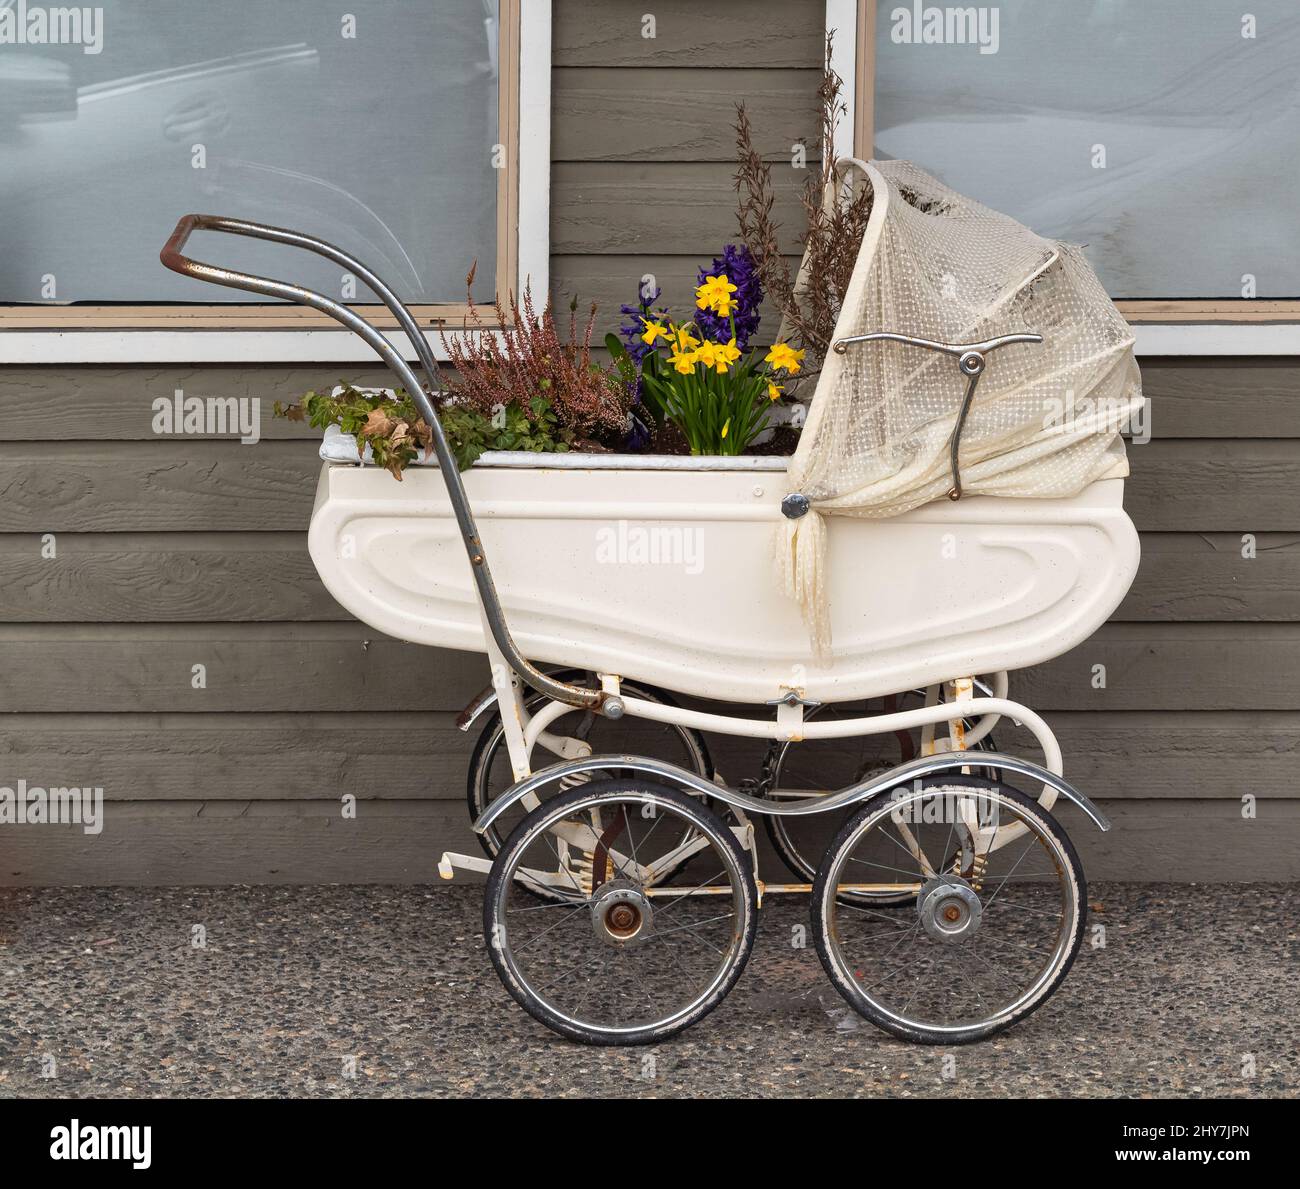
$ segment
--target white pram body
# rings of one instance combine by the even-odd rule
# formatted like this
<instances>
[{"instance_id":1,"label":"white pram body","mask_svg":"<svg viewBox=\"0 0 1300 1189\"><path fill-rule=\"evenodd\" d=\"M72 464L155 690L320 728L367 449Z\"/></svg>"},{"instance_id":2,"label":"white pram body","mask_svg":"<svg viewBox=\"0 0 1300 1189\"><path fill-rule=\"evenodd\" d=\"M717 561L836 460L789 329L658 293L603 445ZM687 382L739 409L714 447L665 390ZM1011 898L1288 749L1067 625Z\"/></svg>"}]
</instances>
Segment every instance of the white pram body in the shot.
<instances>
[{"instance_id":1,"label":"white pram body","mask_svg":"<svg viewBox=\"0 0 1300 1189\"><path fill-rule=\"evenodd\" d=\"M1090 636L1123 599L1138 567L1138 537L1122 506L1123 477L1101 478L1071 498L1037 499L980 496L926 504L891 518L829 517L828 584L833 646L820 660L810 657L807 625L772 573L786 479L783 459L642 459L635 470L620 456L604 456L595 468L588 456L486 455L464 478L514 640L536 662L624 676L694 697L762 704L796 689L808 700L843 703L926 686L957 676L1026 668L1066 652ZM419 644L482 652L485 638L473 578L447 492L436 467L409 468L401 484L380 468L325 462L308 540L315 567L332 595L359 619L387 634Z\"/></svg>"}]
</instances>

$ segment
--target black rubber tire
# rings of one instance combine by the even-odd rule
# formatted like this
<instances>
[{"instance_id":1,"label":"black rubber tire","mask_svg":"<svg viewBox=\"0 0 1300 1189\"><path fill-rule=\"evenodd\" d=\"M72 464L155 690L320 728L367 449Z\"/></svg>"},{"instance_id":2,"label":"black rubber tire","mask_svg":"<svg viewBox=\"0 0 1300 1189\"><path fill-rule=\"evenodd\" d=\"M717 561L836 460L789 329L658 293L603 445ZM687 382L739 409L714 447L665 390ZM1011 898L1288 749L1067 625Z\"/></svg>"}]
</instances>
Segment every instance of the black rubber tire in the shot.
<instances>
[{"instance_id":1,"label":"black rubber tire","mask_svg":"<svg viewBox=\"0 0 1300 1189\"><path fill-rule=\"evenodd\" d=\"M481 795L482 782L486 779L485 767L490 765L502 740L502 720L499 706L494 706L480 731L472 751L467 771L466 798L471 823L477 820L492 799L484 801ZM699 775L713 781L714 770L710 754L702 735L692 728L678 727L679 731L688 738L699 759L695 766ZM621 687L628 696L671 706L678 704L666 693L657 688L626 681ZM489 859L494 859L499 850L498 837L494 834L475 835L481 848ZM530 711L550 700L544 694L528 694L524 703ZM564 680L581 681L583 673L567 671L558 675Z\"/></svg>"},{"instance_id":2,"label":"black rubber tire","mask_svg":"<svg viewBox=\"0 0 1300 1189\"><path fill-rule=\"evenodd\" d=\"M811 925L817 952L830 981L855 1011L888 1033L913 1043L941 1045L967 1044L987 1039L1024 1019L1050 998L1068 973L1078 953L1086 925L1088 908L1086 879L1075 848L1059 822L1034 799L1008 785L969 776L947 776L925 781L923 787L944 788L960 785L996 790L1014 803L1018 811L1035 818L1060 846L1067 858L1076 890L1076 918L1065 958L1057 972L1032 1002L1004 1018L957 1032L942 1032L900 1024L882 1013L861 993L857 983L842 970L829 951L828 938L830 924L827 912L833 898L830 887L830 874L839 851L846 845L861 823L893 798L888 791L870 799L842 826L828 850L813 886L810 905Z\"/></svg>"},{"instance_id":3,"label":"black rubber tire","mask_svg":"<svg viewBox=\"0 0 1300 1189\"><path fill-rule=\"evenodd\" d=\"M493 965L506 990L525 1011L554 1032L581 1043L607 1047L642 1045L664 1041L704 1018L720 1004L742 974L753 948L757 925L757 889L753 872L753 861L721 819L700 800L650 780L614 779L593 781L548 800L522 820L505 843L488 876L484 900L484 939ZM697 827L711 833L715 843L728 848L736 862L742 888L745 919L742 925L739 954L726 977L703 1002L674 1022L621 1033L598 1032L556 1015L549 1007L518 982L493 940L500 935L500 908L508 869L515 855L534 838L536 825L595 798L617 801L625 794L649 795L680 812Z\"/></svg>"}]
</instances>

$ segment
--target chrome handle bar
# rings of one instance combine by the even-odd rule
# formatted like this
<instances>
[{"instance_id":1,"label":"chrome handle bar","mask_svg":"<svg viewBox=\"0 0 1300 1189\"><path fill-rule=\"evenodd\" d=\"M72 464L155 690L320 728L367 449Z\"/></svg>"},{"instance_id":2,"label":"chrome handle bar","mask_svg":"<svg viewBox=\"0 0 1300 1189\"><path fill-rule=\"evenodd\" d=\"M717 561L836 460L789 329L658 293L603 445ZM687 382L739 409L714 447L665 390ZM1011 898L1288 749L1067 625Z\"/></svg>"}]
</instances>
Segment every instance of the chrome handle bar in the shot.
<instances>
[{"instance_id":1,"label":"chrome handle bar","mask_svg":"<svg viewBox=\"0 0 1300 1189\"><path fill-rule=\"evenodd\" d=\"M949 450L953 484L947 496L954 501L961 498L962 487L959 463L960 440L978 382L987 362L986 356L997 348L1014 343L1042 343L1044 336L1034 333L1015 333L967 344L953 344L892 332L875 332L842 338L832 342L832 350L837 354L844 355L849 346L872 341L889 341L920 347L958 357L958 369L969 379L950 440Z\"/></svg>"},{"instance_id":2,"label":"chrome handle bar","mask_svg":"<svg viewBox=\"0 0 1300 1189\"><path fill-rule=\"evenodd\" d=\"M383 333L351 309L318 292L296 285L199 262L182 253L193 231L212 231L255 238L305 249L347 267L380 298L409 338L434 393L441 389L436 359L414 318L390 288L359 261L328 242L282 228L212 215L189 214L182 217L160 254L161 263L170 270L195 279L291 301L317 309L359 335L396 374L430 428L434 449L465 546L488 627L498 648L515 672L529 685L546 696L569 705L603 711L607 700L616 701L599 689L584 688L553 679L522 656L510 634L460 474L430 396L411 367ZM620 703L609 706L614 715L622 711Z\"/></svg>"}]
</instances>

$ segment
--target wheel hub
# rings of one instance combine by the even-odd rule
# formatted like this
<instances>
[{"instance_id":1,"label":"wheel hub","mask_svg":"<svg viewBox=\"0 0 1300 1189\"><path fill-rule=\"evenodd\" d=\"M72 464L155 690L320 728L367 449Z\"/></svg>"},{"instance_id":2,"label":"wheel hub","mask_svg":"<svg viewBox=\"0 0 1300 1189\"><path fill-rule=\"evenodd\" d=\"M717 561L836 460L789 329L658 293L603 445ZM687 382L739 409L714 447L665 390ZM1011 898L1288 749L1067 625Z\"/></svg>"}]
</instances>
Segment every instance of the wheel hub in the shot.
<instances>
[{"instance_id":1,"label":"wheel hub","mask_svg":"<svg viewBox=\"0 0 1300 1189\"><path fill-rule=\"evenodd\" d=\"M929 936L942 943L949 944L963 941L978 930L982 916L982 908L979 896L964 879L952 874L932 879L925 884L918 897L918 913L922 927Z\"/></svg>"},{"instance_id":2,"label":"wheel hub","mask_svg":"<svg viewBox=\"0 0 1300 1189\"><path fill-rule=\"evenodd\" d=\"M649 899L638 885L629 880L619 879L605 883L596 891L591 907L594 931L601 940L613 945L628 944L648 936L653 920L653 910Z\"/></svg>"}]
</instances>

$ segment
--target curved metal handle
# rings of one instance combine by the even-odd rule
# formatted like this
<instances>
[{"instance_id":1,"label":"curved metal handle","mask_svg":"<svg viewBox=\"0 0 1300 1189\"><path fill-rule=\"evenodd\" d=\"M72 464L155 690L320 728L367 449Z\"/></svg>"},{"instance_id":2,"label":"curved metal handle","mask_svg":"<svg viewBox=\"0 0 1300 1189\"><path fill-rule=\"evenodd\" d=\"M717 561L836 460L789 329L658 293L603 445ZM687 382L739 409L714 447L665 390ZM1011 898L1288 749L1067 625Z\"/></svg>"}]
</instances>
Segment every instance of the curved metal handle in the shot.
<instances>
[{"instance_id":1,"label":"curved metal handle","mask_svg":"<svg viewBox=\"0 0 1300 1189\"><path fill-rule=\"evenodd\" d=\"M359 261L328 242L282 228L218 216L191 214L181 217L159 256L168 269L195 279L291 301L318 309L362 337L400 379L432 432L433 445L471 565L484 615L494 641L515 672L538 692L572 706L601 710L609 696L599 689L584 688L552 679L521 655L510 634L459 471L431 399L411 367L384 334L350 308L318 292L297 285L200 262L184 255L183 250L193 231L213 231L250 237L302 248L332 260L348 268L380 298L406 332L435 391L439 389L437 362L415 319L387 285Z\"/></svg>"},{"instance_id":2,"label":"curved metal handle","mask_svg":"<svg viewBox=\"0 0 1300 1189\"><path fill-rule=\"evenodd\" d=\"M323 296L297 286L196 261L184 255L182 250L194 230L207 230L250 237L302 248L332 260L353 272L381 301L394 316L410 340L433 391L441 391L443 387L436 359L414 317L389 286L361 262L326 241L286 229L218 216L190 214L182 217L159 255L163 265L173 271L192 278L311 305L335 317L334 311L307 299L314 296L328 302Z\"/></svg>"},{"instance_id":3,"label":"curved metal handle","mask_svg":"<svg viewBox=\"0 0 1300 1189\"><path fill-rule=\"evenodd\" d=\"M871 341L893 341L925 348L961 357L970 353L986 354L993 350L1005 345L1022 342L1041 343L1044 336L1034 333L1017 333L999 336L976 343L954 344L907 335L896 332L874 332L867 334L847 337L833 341L832 350L838 354L845 354L848 346Z\"/></svg>"},{"instance_id":4,"label":"curved metal handle","mask_svg":"<svg viewBox=\"0 0 1300 1189\"><path fill-rule=\"evenodd\" d=\"M896 332L875 332L856 336L849 336L832 342L832 350L837 354L844 355L849 346L872 341L890 341L919 347L956 356L959 370L969 379L955 422L949 445L950 461L953 483L947 494L952 501L958 501L963 493L959 461L959 454L961 437L979 379L985 368L987 355L997 348L1014 343L1043 343L1043 336L1036 333L1012 333L973 343L955 344L921 338Z\"/></svg>"}]
</instances>

